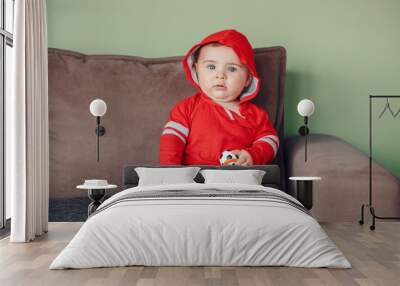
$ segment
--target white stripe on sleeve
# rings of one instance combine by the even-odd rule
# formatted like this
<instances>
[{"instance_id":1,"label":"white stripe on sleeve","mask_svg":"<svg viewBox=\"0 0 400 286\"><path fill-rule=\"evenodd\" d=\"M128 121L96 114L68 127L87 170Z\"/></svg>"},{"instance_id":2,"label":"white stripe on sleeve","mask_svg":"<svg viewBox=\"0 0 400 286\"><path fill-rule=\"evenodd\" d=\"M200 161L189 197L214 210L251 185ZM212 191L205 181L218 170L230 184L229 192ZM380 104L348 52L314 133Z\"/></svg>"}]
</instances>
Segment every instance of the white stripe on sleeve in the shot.
<instances>
[{"instance_id":1,"label":"white stripe on sleeve","mask_svg":"<svg viewBox=\"0 0 400 286\"><path fill-rule=\"evenodd\" d=\"M171 129L164 129L162 133L162 135L169 134L174 135L181 139L185 145L186 143L186 139L181 135L177 132Z\"/></svg>"},{"instance_id":2,"label":"white stripe on sleeve","mask_svg":"<svg viewBox=\"0 0 400 286\"><path fill-rule=\"evenodd\" d=\"M277 136L273 135L268 135L262 138L269 138L273 140L274 140L278 147L279 147L280 143L279 138Z\"/></svg>"},{"instance_id":3,"label":"white stripe on sleeve","mask_svg":"<svg viewBox=\"0 0 400 286\"><path fill-rule=\"evenodd\" d=\"M166 127L172 128L177 130L186 136L188 136L190 130L183 125L177 122L173 121L168 121L164 128L168 128Z\"/></svg>"},{"instance_id":4,"label":"white stripe on sleeve","mask_svg":"<svg viewBox=\"0 0 400 286\"><path fill-rule=\"evenodd\" d=\"M274 152L274 157L276 156L278 148L277 143L273 140L272 139L265 136L266 137L263 137L255 141L262 141L267 143L273 148Z\"/></svg>"}]
</instances>

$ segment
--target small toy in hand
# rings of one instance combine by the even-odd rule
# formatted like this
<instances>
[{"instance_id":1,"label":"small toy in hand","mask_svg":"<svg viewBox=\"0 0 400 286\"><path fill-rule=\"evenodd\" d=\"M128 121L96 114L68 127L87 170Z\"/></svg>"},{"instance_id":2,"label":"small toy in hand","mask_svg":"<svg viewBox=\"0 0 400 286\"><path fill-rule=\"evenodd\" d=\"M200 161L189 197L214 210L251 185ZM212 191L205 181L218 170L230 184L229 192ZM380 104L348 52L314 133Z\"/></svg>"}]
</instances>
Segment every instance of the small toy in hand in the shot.
<instances>
[{"instance_id":1,"label":"small toy in hand","mask_svg":"<svg viewBox=\"0 0 400 286\"><path fill-rule=\"evenodd\" d=\"M231 165L235 165L239 158L239 156L231 152L231 150L224 150L221 155L219 161L220 159L220 164L224 166Z\"/></svg>"}]
</instances>

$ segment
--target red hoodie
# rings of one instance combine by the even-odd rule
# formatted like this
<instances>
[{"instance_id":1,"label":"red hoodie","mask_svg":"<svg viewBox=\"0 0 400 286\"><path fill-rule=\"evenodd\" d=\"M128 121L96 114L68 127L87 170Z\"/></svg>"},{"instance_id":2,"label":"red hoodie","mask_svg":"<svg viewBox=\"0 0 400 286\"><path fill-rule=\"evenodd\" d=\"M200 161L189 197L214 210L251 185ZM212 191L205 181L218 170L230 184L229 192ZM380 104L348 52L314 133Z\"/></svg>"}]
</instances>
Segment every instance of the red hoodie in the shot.
<instances>
[{"instance_id":1,"label":"red hoodie","mask_svg":"<svg viewBox=\"0 0 400 286\"><path fill-rule=\"evenodd\" d=\"M245 36L235 30L225 30L210 35L191 48L184 58L182 63L188 78L195 86L200 91L176 104L170 113L168 121L165 126L160 139L160 165L220 165L219 160L221 153L225 150L243 149L249 152L252 157L254 164L265 164L271 162L275 156L279 147L279 141L277 134L270 121L267 112L249 101L258 94L260 86L260 80L257 74L254 58L253 49ZM242 116L216 103L201 91L193 65L195 51L201 47L212 42L216 42L234 49L242 64L246 65L252 77L250 84L239 97L240 101L239 111Z\"/></svg>"}]
</instances>

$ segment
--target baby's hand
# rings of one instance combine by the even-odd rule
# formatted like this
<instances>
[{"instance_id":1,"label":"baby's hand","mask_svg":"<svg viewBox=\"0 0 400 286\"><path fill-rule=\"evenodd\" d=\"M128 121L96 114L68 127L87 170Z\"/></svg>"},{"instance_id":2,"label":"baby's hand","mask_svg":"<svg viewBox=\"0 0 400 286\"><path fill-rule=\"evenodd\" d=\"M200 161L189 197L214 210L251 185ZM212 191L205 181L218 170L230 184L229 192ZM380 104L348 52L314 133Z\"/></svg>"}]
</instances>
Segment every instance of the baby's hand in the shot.
<instances>
[{"instance_id":1,"label":"baby's hand","mask_svg":"<svg viewBox=\"0 0 400 286\"><path fill-rule=\"evenodd\" d=\"M252 166L253 164L253 160L250 154L250 153L245 150L232 150L231 152L239 156L239 158L237 162L236 161L236 165L245 166Z\"/></svg>"}]
</instances>

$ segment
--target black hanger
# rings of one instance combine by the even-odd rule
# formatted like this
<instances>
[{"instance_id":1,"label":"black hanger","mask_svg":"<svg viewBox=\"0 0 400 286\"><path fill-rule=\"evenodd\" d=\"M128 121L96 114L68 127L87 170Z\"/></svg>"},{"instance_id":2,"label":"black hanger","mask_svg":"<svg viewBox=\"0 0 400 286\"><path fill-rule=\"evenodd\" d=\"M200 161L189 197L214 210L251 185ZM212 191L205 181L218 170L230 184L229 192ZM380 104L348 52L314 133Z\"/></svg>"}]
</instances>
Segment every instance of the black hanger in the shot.
<instances>
[{"instance_id":1,"label":"black hanger","mask_svg":"<svg viewBox=\"0 0 400 286\"><path fill-rule=\"evenodd\" d=\"M380 119L388 109L393 118L396 118L400 113L400 108L395 114L393 111L391 107L390 106L389 98L386 98L387 101L384 108L379 116L379 120Z\"/></svg>"}]
</instances>

